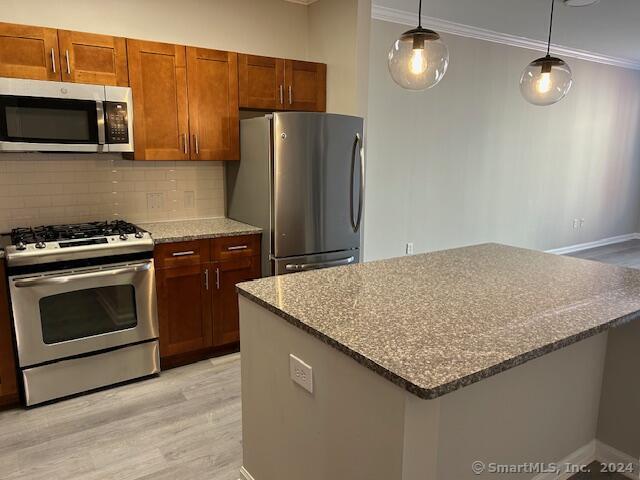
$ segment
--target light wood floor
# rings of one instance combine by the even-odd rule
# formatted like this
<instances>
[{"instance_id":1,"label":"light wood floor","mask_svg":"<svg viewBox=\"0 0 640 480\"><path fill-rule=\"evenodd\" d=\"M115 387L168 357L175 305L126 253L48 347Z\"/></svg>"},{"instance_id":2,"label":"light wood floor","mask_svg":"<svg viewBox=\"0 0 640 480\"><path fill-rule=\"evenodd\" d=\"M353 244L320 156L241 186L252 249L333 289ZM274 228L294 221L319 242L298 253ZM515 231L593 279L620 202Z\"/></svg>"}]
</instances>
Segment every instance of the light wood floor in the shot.
<instances>
[{"instance_id":1,"label":"light wood floor","mask_svg":"<svg viewBox=\"0 0 640 480\"><path fill-rule=\"evenodd\" d=\"M240 356L236 354L164 372L160 377L29 410L15 409L0 413L0 480L238 480L241 457ZM576 253L572 256L632 267L640 268L640 239ZM623 478L616 476L601 476L594 473L574 477L582 480Z\"/></svg>"},{"instance_id":2,"label":"light wood floor","mask_svg":"<svg viewBox=\"0 0 640 480\"><path fill-rule=\"evenodd\" d=\"M640 268L640 240L632 240L624 242L595 248L574 253L569 255L574 257L598 261L606 263L635 268Z\"/></svg>"},{"instance_id":3,"label":"light wood floor","mask_svg":"<svg viewBox=\"0 0 640 480\"><path fill-rule=\"evenodd\" d=\"M240 370L239 353L164 372L159 377L28 410L18 409L0 412L0 480L238 480L242 456L241 445Z\"/></svg>"}]
</instances>

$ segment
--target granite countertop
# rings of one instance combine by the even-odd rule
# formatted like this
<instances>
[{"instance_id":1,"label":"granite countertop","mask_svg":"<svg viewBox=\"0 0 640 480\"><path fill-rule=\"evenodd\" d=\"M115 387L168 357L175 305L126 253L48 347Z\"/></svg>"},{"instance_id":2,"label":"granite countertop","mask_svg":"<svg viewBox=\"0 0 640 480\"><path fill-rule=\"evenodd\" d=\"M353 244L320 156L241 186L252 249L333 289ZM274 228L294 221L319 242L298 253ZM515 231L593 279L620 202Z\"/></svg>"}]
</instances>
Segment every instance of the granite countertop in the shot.
<instances>
[{"instance_id":1,"label":"granite countertop","mask_svg":"<svg viewBox=\"0 0 640 480\"><path fill-rule=\"evenodd\" d=\"M256 227L239 222L226 218L214 218L212 219L200 219L176 221L167 221L152 223L147 223L139 224L139 227L150 232L156 244L194 240L230 236L261 233L261 229Z\"/></svg>"},{"instance_id":2,"label":"granite countertop","mask_svg":"<svg viewBox=\"0 0 640 480\"><path fill-rule=\"evenodd\" d=\"M360 363L421 398L431 400L613 327L640 317L640 271L594 262L495 244L484 244L475 246L316 271L266 278L237 285L239 293L350 356Z\"/></svg>"}]
</instances>

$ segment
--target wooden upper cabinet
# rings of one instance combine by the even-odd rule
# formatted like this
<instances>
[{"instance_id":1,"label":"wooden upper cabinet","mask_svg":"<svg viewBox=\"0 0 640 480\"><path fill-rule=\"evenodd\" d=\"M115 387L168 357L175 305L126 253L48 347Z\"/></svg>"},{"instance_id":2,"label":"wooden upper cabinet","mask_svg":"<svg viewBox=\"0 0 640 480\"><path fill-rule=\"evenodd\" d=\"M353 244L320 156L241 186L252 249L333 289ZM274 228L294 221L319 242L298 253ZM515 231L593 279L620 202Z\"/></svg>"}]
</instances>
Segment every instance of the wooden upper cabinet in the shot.
<instances>
[{"instance_id":1,"label":"wooden upper cabinet","mask_svg":"<svg viewBox=\"0 0 640 480\"><path fill-rule=\"evenodd\" d=\"M290 110L309 111L316 111L321 112L326 111L326 64L291 60L286 60L285 63L286 109Z\"/></svg>"},{"instance_id":2,"label":"wooden upper cabinet","mask_svg":"<svg viewBox=\"0 0 640 480\"><path fill-rule=\"evenodd\" d=\"M284 69L285 61L281 59L243 54L238 54L239 68L239 86L240 108L275 110L281 110L285 108L285 86Z\"/></svg>"},{"instance_id":3,"label":"wooden upper cabinet","mask_svg":"<svg viewBox=\"0 0 640 480\"><path fill-rule=\"evenodd\" d=\"M56 29L4 23L0 23L0 77L9 77L40 80L61 80L60 70L58 41Z\"/></svg>"},{"instance_id":4,"label":"wooden upper cabinet","mask_svg":"<svg viewBox=\"0 0 640 480\"><path fill-rule=\"evenodd\" d=\"M63 30L58 30L58 38L61 62L62 81L119 86L128 86L129 82L127 65L126 42L124 38Z\"/></svg>"},{"instance_id":5,"label":"wooden upper cabinet","mask_svg":"<svg viewBox=\"0 0 640 480\"><path fill-rule=\"evenodd\" d=\"M129 72L129 78L134 100L134 137L135 147L134 160L189 160L189 129L187 93L186 50L183 46L127 39L127 45Z\"/></svg>"},{"instance_id":6,"label":"wooden upper cabinet","mask_svg":"<svg viewBox=\"0 0 640 480\"><path fill-rule=\"evenodd\" d=\"M189 110L189 121L191 137L191 160L239 160L239 117L238 94L238 57L236 53L208 49L187 47L187 67Z\"/></svg>"},{"instance_id":7,"label":"wooden upper cabinet","mask_svg":"<svg viewBox=\"0 0 640 480\"><path fill-rule=\"evenodd\" d=\"M326 65L318 63L239 54L239 85L240 107L245 108L271 110L326 111Z\"/></svg>"}]
</instances>

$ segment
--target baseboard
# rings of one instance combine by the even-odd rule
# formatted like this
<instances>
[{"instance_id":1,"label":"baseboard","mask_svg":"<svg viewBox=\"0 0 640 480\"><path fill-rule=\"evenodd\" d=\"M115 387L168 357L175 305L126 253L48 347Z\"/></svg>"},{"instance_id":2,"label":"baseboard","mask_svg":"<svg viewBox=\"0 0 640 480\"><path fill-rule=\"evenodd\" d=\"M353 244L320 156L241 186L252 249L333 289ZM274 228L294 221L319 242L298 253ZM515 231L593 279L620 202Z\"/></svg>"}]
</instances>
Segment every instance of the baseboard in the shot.
<instances>
[{"instance_id":1,"label":"baseboard","mask_svg":"<svg viewBox=\"0 0 640 480\"><path fill-rule=\"evenodd\" d=\"M608 445L598 440L595 441L596 447L596 453L595 455L597 460L604 464L611 464L624 465L633 464L633 473L627 472L618 472L621 474L630 479L638 480L640 473L640 462L638 458L635 458Z\"/></svg>"},{"instance_id":2,"label":"baseboard","mask_svg":"<svg viewBox=\"0 0 640 480\"><path fill-rule=\"evenodd\" d=\"M593 248L614 244L636 239L640 239L640 233L631 233L629 234L621 235L590 242L563 247L554 249L546 250L546 253L550 253L559 255L563 255Z\"/></svg>"},{"instance_id":3,"label":"baseboard","mask_svg":"<svg viewBox=\"0 0 640 480\"><path fill-rule=\"evenodd\" d=\"M587 465L594 461L596 457L596 451L597 443L594 439L586 445L580 448L563 459L556 463L560 466L561 471L558 475L555 472L543 473L537 475L531 480L567 480L577 472L566 471L565 465L580 466Z\"/></svg>"},{"instance_id":4,"label":"baseboard","mask_svg":"<svg viewBox=\"0 0 640 480\"><path fill-rule=\"evenodd\" d=\"M578 466L588 465L597 460L604 464L615 464L622 465L633 464L634 473L619 472L629 479L639 479L640 463L638 459L624 453L598 440L593 440L586 445L580 448L563 459L556 463L561 466L567 465ZM567 480L578 472L563 471L558 475L552 472L537 475L531 480ZM240 469L241 480L256 480L243 465Z\"/></svg>"},{"instance_id":5,"label":"baseboard","mask_svg":"<svg viewBox=\"0 0 640 480\"><path fill-rule=\"evenodd\" d=\"M253 476L246 470L244 466L243 465L240 469L241 480L255 480Z\"/></svg>"}]
</instances>

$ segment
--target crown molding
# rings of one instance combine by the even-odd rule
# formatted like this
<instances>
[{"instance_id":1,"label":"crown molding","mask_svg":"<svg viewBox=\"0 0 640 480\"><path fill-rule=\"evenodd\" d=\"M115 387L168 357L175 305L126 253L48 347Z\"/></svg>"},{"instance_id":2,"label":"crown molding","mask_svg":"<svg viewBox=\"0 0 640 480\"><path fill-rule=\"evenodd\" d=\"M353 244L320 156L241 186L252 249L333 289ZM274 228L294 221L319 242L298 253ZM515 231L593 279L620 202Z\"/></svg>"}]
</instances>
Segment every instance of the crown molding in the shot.
<instances>
[{"instance_id":1,"label":"crown molding","mask_svg":"<svg viewBox=\"0 0 640 480\"><path fill-rule=\"evenodd\" d=\"M546 52L547 48L546 42L519 36L497 32L490 30L453 22L433 17L422 16L422 26L438 31L465 37L483 40L500 44ZM629 59L610 56L584 50L552 44L552 48L554 55L570 57L629 69L640 70L640 62ZM417 14L400 10L376 5L372 5L372 18L394 23L411 26L415 26Z\"/></svg>"}]
</instances>

